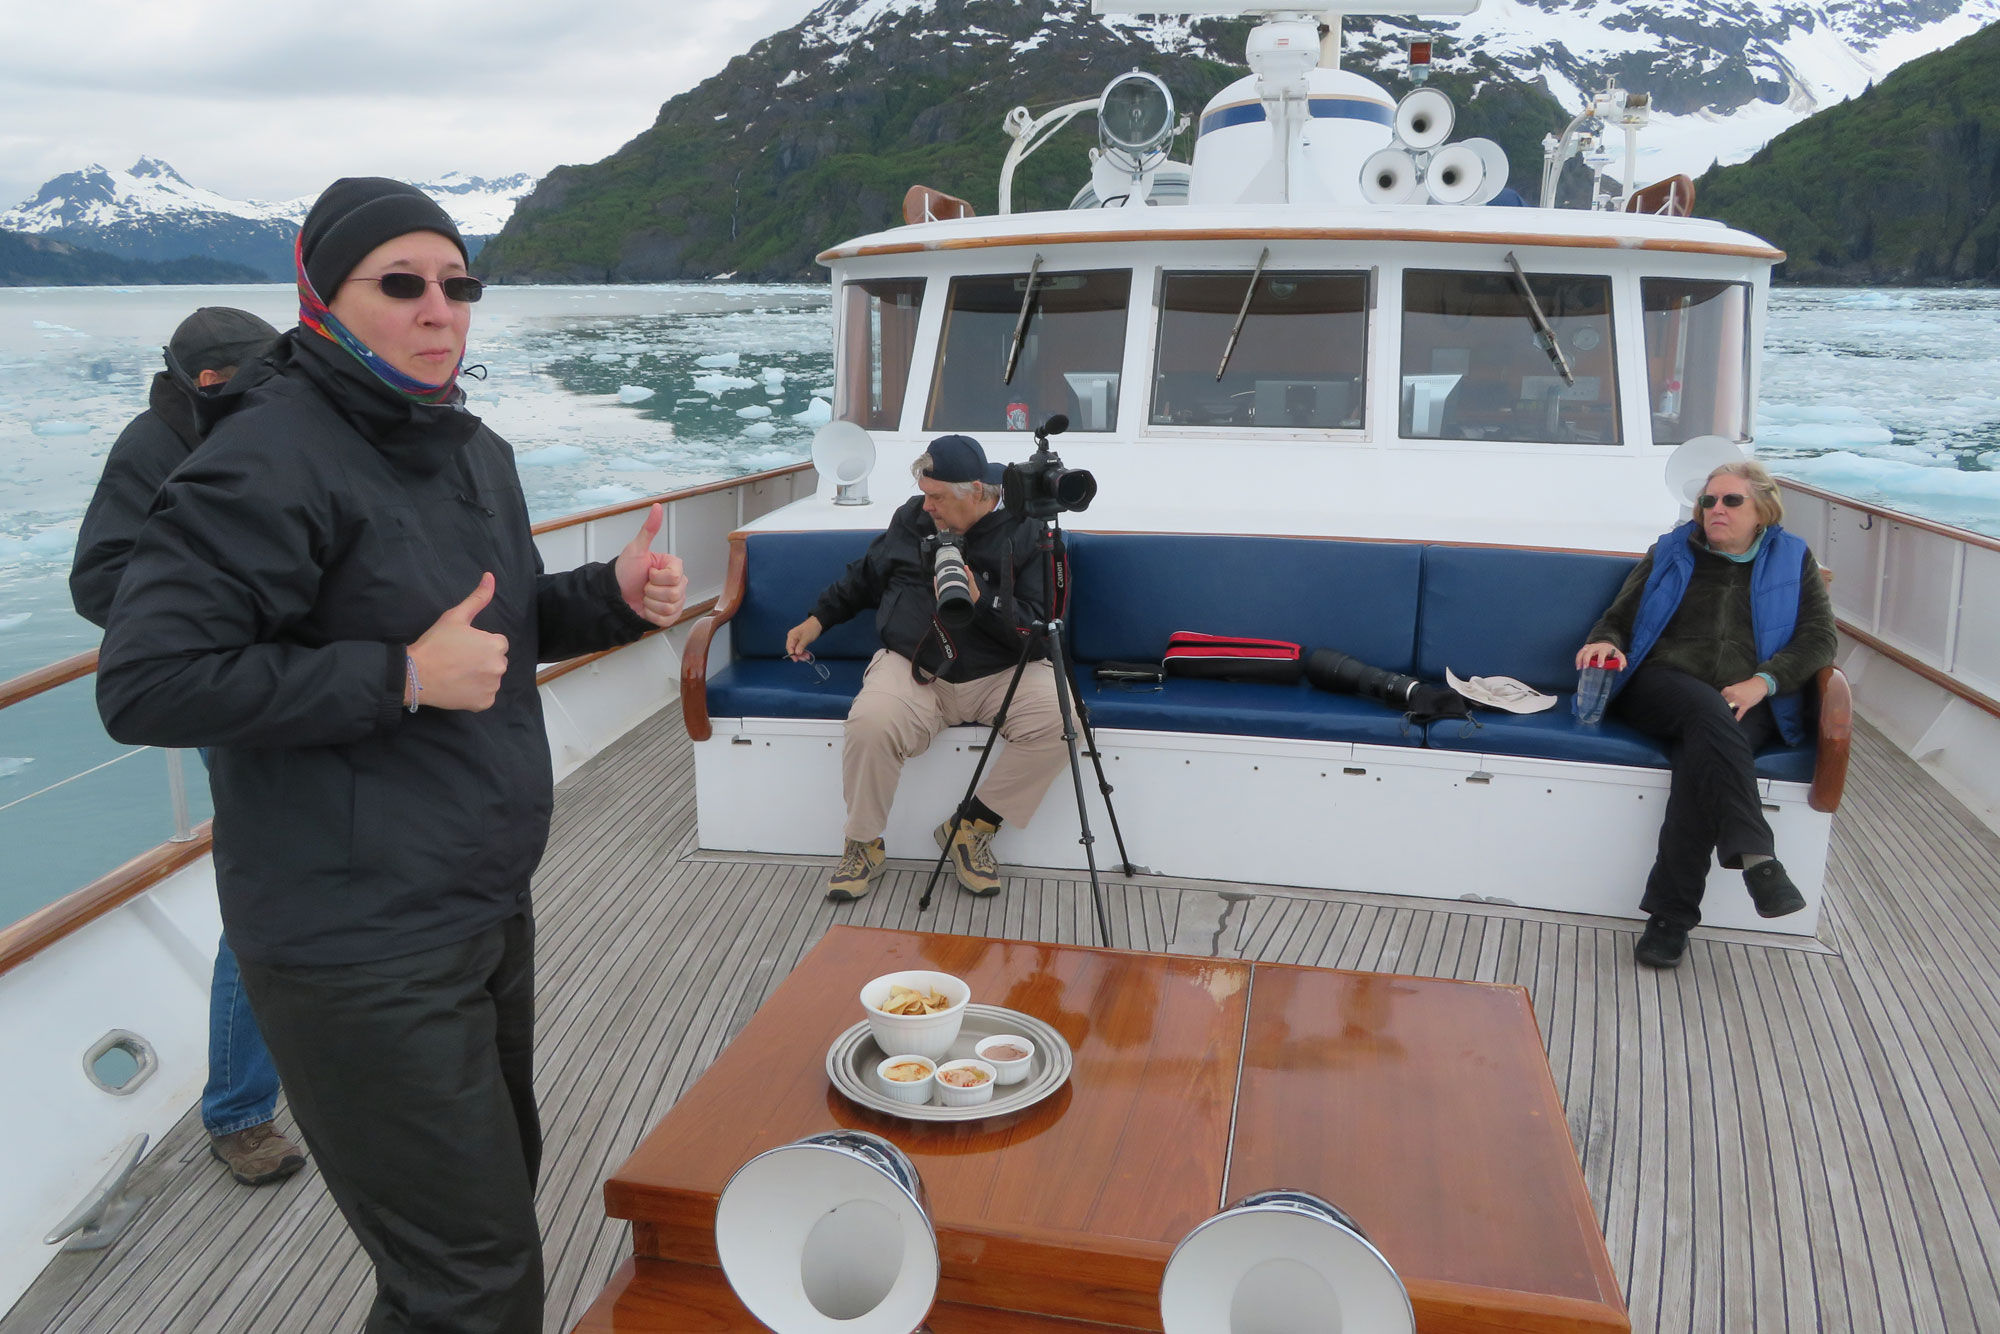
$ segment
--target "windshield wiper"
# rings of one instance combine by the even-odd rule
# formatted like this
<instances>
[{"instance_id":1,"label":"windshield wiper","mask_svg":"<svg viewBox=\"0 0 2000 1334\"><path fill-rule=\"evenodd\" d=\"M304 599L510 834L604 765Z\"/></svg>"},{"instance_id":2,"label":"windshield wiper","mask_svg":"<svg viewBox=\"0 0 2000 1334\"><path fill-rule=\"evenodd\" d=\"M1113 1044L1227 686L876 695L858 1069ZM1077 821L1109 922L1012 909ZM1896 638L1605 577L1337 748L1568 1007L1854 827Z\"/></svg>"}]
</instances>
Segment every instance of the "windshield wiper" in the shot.
<instances>
[{"instance_id":1,"label":"windshield wiper","mask_svg":"<svg viewBox=\"0 0 2000 1334\"><path fill-rule=\"evenodd\" d=\"M1023 299L1017 320L1003 377L1003 384L1010 384L1016 369L1019 355L1022 350L1036 287L1036 282L1042 258L1038 253L1033 261L1028 275Z\"/></svg>"},{"instance_id":2,"label":"windshield wiper","mask_svg":"<svg viewBox=\"0 0 2000 1334\"><path fill-rule=\"evenodd\" d=\"M1242 303L1223 352L1215 377L1217 382L1222 380L1231 359L1256 289L1258 281L1268 259L1269 251L1267 246L1261 252L1246 289Z\"/></svg>"},{"instance_id":3,"label":"windshield wiper","mask_svg":"<svg viewBox=\"0 0 2000 1334\"><path fill-rule=\"evenodd\" d=\"M1559 345L1556 334L1538 303L1527 277L1513 252L1509 252L1505 258L1512 271L1518 293L1522 297L1526 313L1536 332L1537 341L1566 385L1575 386L1575 376Z\"/></svg>"}]
</instances>

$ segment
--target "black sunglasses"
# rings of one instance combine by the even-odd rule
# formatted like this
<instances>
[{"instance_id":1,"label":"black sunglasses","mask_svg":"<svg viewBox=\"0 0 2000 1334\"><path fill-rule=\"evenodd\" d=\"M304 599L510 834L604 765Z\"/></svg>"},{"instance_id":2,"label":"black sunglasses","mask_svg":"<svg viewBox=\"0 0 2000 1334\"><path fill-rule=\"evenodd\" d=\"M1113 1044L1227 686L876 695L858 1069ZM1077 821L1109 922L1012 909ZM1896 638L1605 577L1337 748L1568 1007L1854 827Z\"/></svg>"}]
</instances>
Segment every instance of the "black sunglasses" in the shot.
<instances>
[{"instance_id":1,"label":"black sunglasses","mask_svg":"<svg viewBox=\"0 0 2000 1334\"><path fill-rule=\"evenodd\" d=\"M1749 497L1741 493L1733 493L1720 496L1705 493L1697 500L1698 508L1705 510L1713 508L1718 502L1731 509L1740 508Z\"/></svg>"},{"instance_id":2,"label":"black sunglasses","mask_svg":"<svg viewBox=\"0 0 2000 1334\"><path fill-rule=\"evenodd\" d=\"M397 300L415 300L421 298L429 285L435 281L447 299L455 302L472 303L478 302L483 294L483 285L480 280L469 276L455 276L433 281L413 272L396 271L369 278L348 278L347 282L372 282L378 284L384 296Z\"/></svg>"}]
</instances>

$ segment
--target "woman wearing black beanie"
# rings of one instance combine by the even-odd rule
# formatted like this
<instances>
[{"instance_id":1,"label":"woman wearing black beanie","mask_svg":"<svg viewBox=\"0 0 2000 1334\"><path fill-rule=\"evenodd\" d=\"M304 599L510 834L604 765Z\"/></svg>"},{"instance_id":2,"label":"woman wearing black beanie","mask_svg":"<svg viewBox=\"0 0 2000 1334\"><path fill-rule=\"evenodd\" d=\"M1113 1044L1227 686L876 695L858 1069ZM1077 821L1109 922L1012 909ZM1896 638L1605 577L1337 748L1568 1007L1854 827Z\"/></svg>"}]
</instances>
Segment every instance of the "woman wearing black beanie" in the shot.
<instances>
[{"instance_id":1,"label":"woman wearing black beanie","mask_svg":"<svg viewBox=\"0 0 2000 1334\"><path fill-rule=\"evenodd\" d=\"M657 505L617 560L543 574L509 446L467 411L457 380L479 287L452 219L417 188L384 178L345 178L327 189L306 218L296 247L301 320L256 370L237 375L214 405L222 419L164 487L122 579L99 661L98 699L107 730L126 743L214 747L215 865L224 926L298 1123L339 1207L375 1263L379 1288L367 1330L540 1333L543 1270L533 1200L541 1143L533 1089L533 923L528 883L546 842L553 784L534 666L628 642L679 615L686 587L677 559L649 550L662 518Z\"/></svg>"}]
</instances>

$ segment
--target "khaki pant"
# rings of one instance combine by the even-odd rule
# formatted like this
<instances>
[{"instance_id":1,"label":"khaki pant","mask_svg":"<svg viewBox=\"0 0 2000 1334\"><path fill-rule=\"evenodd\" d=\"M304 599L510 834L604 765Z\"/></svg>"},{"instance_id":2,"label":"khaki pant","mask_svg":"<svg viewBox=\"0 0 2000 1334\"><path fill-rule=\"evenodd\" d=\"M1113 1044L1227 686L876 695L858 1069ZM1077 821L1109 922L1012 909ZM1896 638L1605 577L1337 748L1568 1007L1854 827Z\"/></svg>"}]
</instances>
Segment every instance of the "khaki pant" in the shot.
<instances>
[{"instance_id":1,"label":"khaki pant","mask_svg":"<svg viewBox=\"0 0 2000 1334\"><path fill-rule=\"evenodd\" d=\"M843 755L843 792L847 813L845 837L868 842L884 832L904 760L923 753L945 727L968 722L990 724L999 710L1013 674L1011 668L968 682L918 682L912 677L910 659L884 648L874 655L846 721ZM1006 744L988 764L976 796L1008 823L1026 826L1067 757L1051 664L1046 659L1028 662L1001 733ZM955 792L939 807L939 819L950 817Z\"/></svg>"}]
</instances>

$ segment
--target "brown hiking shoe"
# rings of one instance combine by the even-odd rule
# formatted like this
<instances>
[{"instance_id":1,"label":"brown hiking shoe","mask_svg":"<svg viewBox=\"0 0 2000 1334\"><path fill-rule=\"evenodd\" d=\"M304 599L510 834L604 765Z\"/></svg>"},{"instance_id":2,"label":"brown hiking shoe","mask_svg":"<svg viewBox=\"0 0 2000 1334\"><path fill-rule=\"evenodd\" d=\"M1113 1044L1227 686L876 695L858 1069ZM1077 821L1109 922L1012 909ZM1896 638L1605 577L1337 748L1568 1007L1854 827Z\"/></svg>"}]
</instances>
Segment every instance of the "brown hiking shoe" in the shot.
<instances>
[{"instance_id":1,"label":"brown hiking shoe","mask_svg":"<svg viewBox=\"0 0 2000 1334\"><path fill-rule=\"evenodd\" d=\"M238 1182L248 1186L258 1186L278 1181L293 1175L304 1166L305 1157L302 1151L277 1131L273 1122L267 1122L232 1133L210 1138L210 1150L213 1157L225 1164Z\"/></svg>"},{"instance_id":2,"label":"brown hiking shoe","mask_svg":"<svg viewBox=\"0 0 2000 1334\"><path fill-rule=\"evenodd\" d=\"M844 902L860 898L868 892L874 879L881 875L886 865L886 851L883 839L879 837L866 842L849 838L845 842L842 860L829 877L826 896L829 901Z\"/></svg>"},{"instance_id":3,"label":"brown hiking shoe","mask_svg":"<svg viewBox=\"0 0 2000 1334\"><path fill-rule=\"evenodd\" d=\"M933 832L940 849L949 849L951 865L963 890L974 895L984 897L998 893L1002 886L998 863L991 850L991 842L999 826L983 820L960 821L954 834L949 818Z\"/></svg>"}]
</instances>

